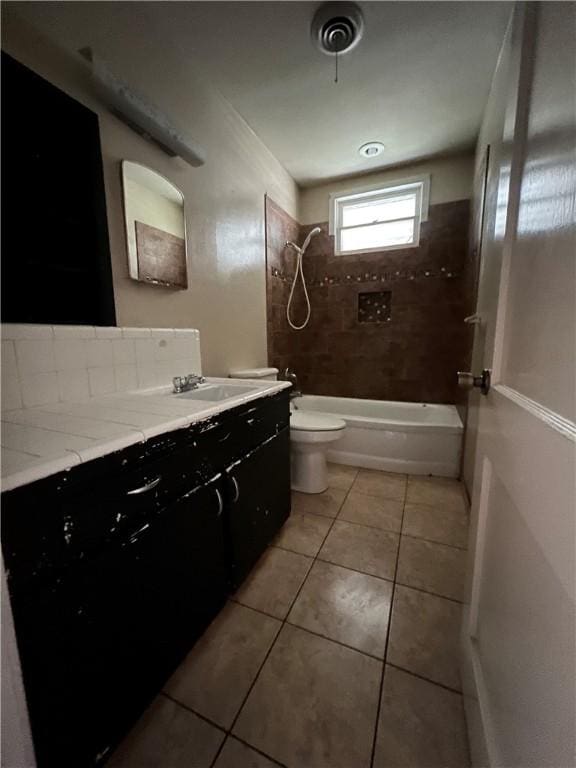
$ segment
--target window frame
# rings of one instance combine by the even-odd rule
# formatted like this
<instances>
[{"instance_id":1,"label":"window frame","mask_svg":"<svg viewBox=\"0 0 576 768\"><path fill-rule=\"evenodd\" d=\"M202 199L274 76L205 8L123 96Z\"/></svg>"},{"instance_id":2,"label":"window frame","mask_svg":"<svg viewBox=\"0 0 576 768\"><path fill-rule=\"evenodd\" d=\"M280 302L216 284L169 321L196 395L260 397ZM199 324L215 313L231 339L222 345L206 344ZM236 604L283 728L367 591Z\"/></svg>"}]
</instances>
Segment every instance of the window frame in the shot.
<instances>
[{"instance_id":1,"label":"window frame","mask_svg":"<svg viewBox=\"0 0 576 768\"><path fill-rule=\"evenodd\" d=\"M430 175L391 180L385 183L333 193L330 198L329 233L335 237L335 247L334 252L336 256L341 256L365 254L418 247L420 240L420 227L422 222L428 219L430 181ZM414 239L408 244L381 246L373 248L350 250L342 250L340 246L342 230L352 229L355 227L343 227L341 223L343 210L347 204L373 200L378 201L412 190L416 190L416 211L415 216L403 217L389 221L414 220ZM384 222L375 222L371 224L354 225L356 227L375 226Z\"/></svg>"}]
</instances>

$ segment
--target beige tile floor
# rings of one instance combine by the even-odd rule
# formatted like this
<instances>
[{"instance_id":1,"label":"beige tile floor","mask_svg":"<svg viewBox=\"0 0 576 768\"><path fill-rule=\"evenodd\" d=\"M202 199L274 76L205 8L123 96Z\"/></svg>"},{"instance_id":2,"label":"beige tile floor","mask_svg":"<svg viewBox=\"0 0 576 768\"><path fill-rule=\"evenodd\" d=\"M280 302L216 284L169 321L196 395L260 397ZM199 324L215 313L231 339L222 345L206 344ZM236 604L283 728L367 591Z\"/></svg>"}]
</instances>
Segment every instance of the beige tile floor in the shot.
<instances>
[{"instance_id":1,"label":"beige tile floor","mask_svg":"<svg viewBox=\"0 0 576 768\"><path fill-rule=\"evenodd\" d=\"M238 592L231 599L112 758L112 768L301 768L468 768L469 760L457 663L466 556L468 517L463 491L458 481L400 475L333 465L329 469L330 487L323 495L294 494L292 515Z\"/></svg>"}]
</instances>

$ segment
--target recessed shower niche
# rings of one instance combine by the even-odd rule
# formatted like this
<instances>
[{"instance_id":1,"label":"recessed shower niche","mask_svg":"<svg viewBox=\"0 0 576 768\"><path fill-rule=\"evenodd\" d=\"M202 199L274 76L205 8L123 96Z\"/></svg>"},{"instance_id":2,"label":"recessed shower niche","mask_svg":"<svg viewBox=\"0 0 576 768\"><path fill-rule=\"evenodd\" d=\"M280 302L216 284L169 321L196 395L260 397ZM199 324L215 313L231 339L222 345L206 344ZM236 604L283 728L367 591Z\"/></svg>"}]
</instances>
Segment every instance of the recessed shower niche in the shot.
<instances>
[{"instance_id":1,"label":"recessed shower niche","mask_svg":"<svg viewBox=\"0 0 576 768\"><path fill-rule=\"evenodd\" d=\"M391 321L391 291L380 291L378 292L366 292L358 294L358 323L383 323Z\"/></svg>"}]
</instances>

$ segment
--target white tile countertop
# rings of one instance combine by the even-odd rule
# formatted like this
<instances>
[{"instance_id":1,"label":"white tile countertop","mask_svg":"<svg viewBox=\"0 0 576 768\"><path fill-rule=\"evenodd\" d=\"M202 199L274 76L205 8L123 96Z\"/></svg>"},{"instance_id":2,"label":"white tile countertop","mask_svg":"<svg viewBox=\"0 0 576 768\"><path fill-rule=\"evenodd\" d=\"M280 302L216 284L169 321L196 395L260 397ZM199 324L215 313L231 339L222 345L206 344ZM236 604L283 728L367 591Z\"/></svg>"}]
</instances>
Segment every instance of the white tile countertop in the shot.
<instances>
[{"instance_id":1,"label":"white tile countertop","mask_svg":"<svg viewBox=\"0 0 576 768\"><path fill-rule=\"evenodd\" d=\"M1 454L1 472L2 490L10 490L151 438L198 422L235 407L278 392L290 386L288 382L210 378L200 388L215 384L253 387L252 391L219 401L195 400L172 394L171 387L167 386L104 395L77 402L62 402L33 407L7 410L2 413Z\"/></svg>"}]
</instances>

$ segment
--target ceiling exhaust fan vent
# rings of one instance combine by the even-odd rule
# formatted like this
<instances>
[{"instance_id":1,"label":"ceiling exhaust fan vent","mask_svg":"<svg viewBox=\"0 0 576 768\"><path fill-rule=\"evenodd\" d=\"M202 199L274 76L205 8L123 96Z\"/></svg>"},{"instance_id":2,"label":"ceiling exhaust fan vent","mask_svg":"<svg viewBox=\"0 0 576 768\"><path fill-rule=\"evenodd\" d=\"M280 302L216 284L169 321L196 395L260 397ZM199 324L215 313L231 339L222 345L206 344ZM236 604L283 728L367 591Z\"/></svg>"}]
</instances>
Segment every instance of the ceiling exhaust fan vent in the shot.
<instances>
[{"instance_id":1,"label":"ceiling exhaust fan vent","mask_svg":"<svg viewBox=\"0 0 576 768\"><path fill-rule=\"evenodd\" d=\"M327 55L343 54L353 49L358 43L363 35L364 25L362 14L358 6L352 3L342 2L329 2L319 7L312 21L312 38L319 49Z\"/></svg>"}]
</instances>

